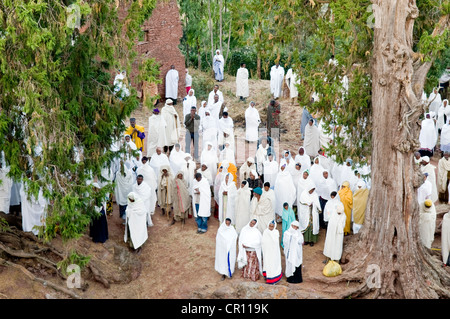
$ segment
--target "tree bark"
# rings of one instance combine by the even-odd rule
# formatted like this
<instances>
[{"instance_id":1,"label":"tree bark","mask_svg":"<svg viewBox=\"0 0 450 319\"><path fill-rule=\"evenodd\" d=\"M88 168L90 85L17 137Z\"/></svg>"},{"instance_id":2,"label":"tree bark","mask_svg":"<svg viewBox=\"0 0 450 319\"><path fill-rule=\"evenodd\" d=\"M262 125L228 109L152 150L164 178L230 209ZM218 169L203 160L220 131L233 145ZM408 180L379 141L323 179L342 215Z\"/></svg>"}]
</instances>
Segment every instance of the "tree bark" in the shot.
<instances>
[{"instance_id":1,"label":"tree bark","mask_svg":"<svg viewBox=\"0 0 450 319\"><path fill-rule=\"evenodd\" d=\"M374 52L372 64L372 79L373 139L371 163L372 171L372 187L367 207L364 226L360 234L355 236L358 241L354 246L345 278L348 280L365 272L366 282L351 295L354 297L374 293L377 298L429 298L450 297L448 286L450 282L450 275L441 267L440 260L421 244L418 227L419 215L416 191L421 183L419 178L421 174L414 165L413 153L417 148L419 128L415 125L423 111L423 106L417 89L413 90L414 69L413 65L412 36L414 20L419 15L415 0L378 0L375 15L381 19L379 27L374 30ZM373 269L379 270L379 285L374 285L366 275ZM423 88L423 83L415 82L415 86Z\"/></svg>"},{"instance_id":2,"label":"tree bark","mask_svg":"<svg viewBox=\"0 0 450 319\"><path fill-rule=\"evenodd\" d=\"M211 12L211 0L208 1L208 5L209 23L210 32L211 46L211 64L214 57L214 50L213 33L213 26Z\"/></svg>"}]
</instances>

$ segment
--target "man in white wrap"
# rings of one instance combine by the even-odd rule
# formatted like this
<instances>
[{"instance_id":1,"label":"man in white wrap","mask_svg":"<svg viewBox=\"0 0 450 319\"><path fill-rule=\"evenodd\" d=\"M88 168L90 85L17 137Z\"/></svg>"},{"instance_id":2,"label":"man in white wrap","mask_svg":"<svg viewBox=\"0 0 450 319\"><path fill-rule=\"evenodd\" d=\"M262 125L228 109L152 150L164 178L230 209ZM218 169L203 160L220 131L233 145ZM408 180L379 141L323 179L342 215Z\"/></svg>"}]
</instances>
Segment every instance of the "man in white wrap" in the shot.
<instances>
[{"instance_id":1,"label":"man in white wrap","mask_svg":"<svg viewBox=\"0 0 450 319\"><path fill-rule=\"evenodd\" d=\"M241 229L248 224L251 218L250 203L251 191L248 185L248 181L242 181L241 186L237 191L237 194L235 204L235 219L236 217L235 225L237 233L240 234Z\"/></svg>"},{"instance_id":2,"label":"man in white wrap","mask_svg":"<svg viewBox=\"0 0 450 319\"><path fill-rule=\"evenodd\" d=\"M167 73L165 79L165 94L166 100L169 99L173 100L172 101L175 106L177 102L178 92L178 88L179 74L174 65L173 66L172 64L170 69Z\"/></svg>"},{"instance_id":3,"label":"man in white wrap","mask_svg":"<svg viewBox=\"0 0 450 319\"><path fill-rule=\"evenodd\" d=\"M263 163L263 170L264 182L269 182L271 186L269 186L273 189L274 189L276 180L278 175L279 167L278 163L274 158L274 156L272 152L268 152L267 156L267 160Z\"/></svg>"},{"instance_id":4,"label":"man in white wrap","mask_svg":"<svg viewBox=\"0 0 450 319\"><path fill-rule=\"evenodd\" d=\"M298 217L300 225L300 230L303 232L304 236L305 243L309 243L311 247L318 241L319 227L319 218L320 204L318 196L315 190L316 187L312 181L311 181L308 187L305 188L297 202L298 204Z\"/></svg>"},{"instance_id":5,"label":"man in white wrap","mask_svg":"<svg viewBox=\"0 0 450 319\"><path fill-rule=\"evenodd\" d=\"M219 89L219 85L218 84L214 85L213 90L209 93L208 98L207 104L209 108L213 103L214 105L214 99L215 95L218 95L218 101L220 101L220 104L221 106L224 101L223 92Z\"/></svg>"},{"instance_id":6,"label":"man in white wrap","mask_svg":"<svg viewBox=\"0 0 450 319\"><path fill-rule=\"evenodd\" d=\"M197 99L195 95L195 91L194 89L190 89L188 93L184 99L183 100L183 122L186 116L186 115L190 114L192 106L197 107Z\"/></svg>"},{"instance_id":7,"label":"man in white wrap","mask_svg":"<svg viewBox=\"0 0 450 319\"><path fill-rule=\"evenodd\" d=\"M127 199L128 194L132 191L133 186L136 182L134 173L128 166L121 161L120 165L120 169L115 173L115 198L116 202L119 206L119 216L125 220L125 214L128 202L128 197Z\"/></svg>"},{"instance_id":8,"label":"man in white wrap","mask_svg":"<svg viewBox=\"0 0 450 319\"><path fill-rule=\"evenodd\" d=\"M251 101L248 107L245 112L245 140L249 142L253 142L258 141L258 128L261 122L260 116L258 111L255 106L256 104L255 102Z\"/></svg>"},{"instance_id":9,"label":"man in white wrap","mask_svg":"<svg viewBox=\"0 0 450 319\"><path fill-rule=\"evenodd\" d=\"M209 169L211 173L213 180L213 182L217 173L218 158L216 149L214 149L213 144L212 142L208 141L206 143L206 148L202 151L201 156L201 163L206 165Z\"/></svg>"},{"instance_id":10,"label":"man in white wrap","mask_svg":"<svg viewBox=\"0 0 450 319\"><path fill-rule=\"evenodd\" d=\"M429 108L429 112L432 112L437 113L442 102L442 99L440 94L438 91L438 87L435 87L428 97Z\"/></svg>"},{"instance_id":11,"label":"man in white wrap","mask_svg":"<svg viewBox=\"0 0 450 319\"><path fill-rule=\"evenodd\" d=\"M277 63L271 67L270 74L270 91L273 96L274 100L280 97L282 93L282 86L285 73L284 67L280 66L279 62L275 62Z\"/></svg>"},{"instance_id":12,"label":"man in white wrap","mask_svg":"<svg viewBox=\"0 0 450 319\"><path fill-rule=\"evenodd\" d=\"M150 165L148 160L145 156L142 160L142 166L137 169L136 172L137 175L142 175L143 177L143 181L149 185L151 190L150 201L150 215L154 215L157 199L157 194L156 192L158 188L157 180L157 176L154 172L153 168Z\"/></svg>"},{"instance_id":13,"label":"man in white wrap","mask_svg":"<svg viewBox=\"0 0 450 319\"><path fill-rule=\"evenodd\" d=\"M208 219L211 215L211 190L208 181L204 178L203 178L201 173L196 173L195 178L192 189L192 201L193 213L198 227L197 234L202 234L207 232L208 227L207 223Z\"/></svg>"},{"instance_id":14,"label":"man in white wrap","mask_svg":"<svg viewBox=\"0 0 450 319\"><path fill-rule=\"evenodd\" d=\"M233 180L233 176L231 173L227 173L224 178L219 189L219 221L222 222L227 218L229 218L232 220L232 224L235 225L236 218L235 217L235 205L237 193L236 185Z\"/></svg>"},{"instance_id":15,"label":"man in white wrap","mask_svg":"<svg viewBox=\"0 0 450 319\"><path fill-rule=\"evenodd\" d=\"M165 152L171 151L174 145L179 142L180 136L181 127L180 120L178 114L173 105L172 100L168 99L165 104L161 111L161 114L164 119L166 123L166 131L165 129L166 137L166 144L164 147Z\"/></svg>"},{"instance_id":16,"label":"man in white wrap","mask_svg":"<svg viewBox=\"0 0 450 319\"><path fill-rule=\"evenodd\" d=\"M147 213L147 209L145 203L139 195L133 192L130 192L127 197L128 202L126 212L126 221L125 228L124 241L127 242L128 240L128 230L131 241L133 247L136 251L136 253L140 253L142 248L141 247L146 241L148 238L146 223L148 214Z\"/></svg>"},{"instance_id":17,"label":"man in white wrap","mask_svg":"<svg viewBox=\"0 0 450 319\"><path fill-rule=\"evenodd\" d=\"M149 163L150 167L154 170L155 176L158 176L160 169L161 165L169 165L170 167L170 162L168 157L167 156L167 155L162 152L162 148L158 147L156 149L156 153L152 156Z\"/></svg>"},{"instance_id":18,"label":"man in white wrap","mask_svg":"<svg viewBox=\"0 0 450 319\"><path fill-rule=\"evenodd\" d=\"M332 260L339 262L342 256L343 249L344 229L346 220L346 216L344 212L344 207L342 203L338 203L336 209L336 213L331 215L328 225L326 235L323 253L326 257Z\"/></svg>"},{"instance_id":19,"label":"man in white wrap","mask_svg":"<svg viewBox=\"0 0 450 319\"><path fill-rule=\"evenodd\" d=\"M448 186L449 182L448 177L448 175L450 171L450 153L446 152L444 152L444 156L440 159L438 163L437 182L437 188L439 195L439 199L443 202L447 201L447 204L450 204L450 189Z\"/></svg>"},{"instance_id":20,"label":"man in white wrap","mask_svg":"<svg viewBox=\"0 0 450 319\"><path fill-rule=\"evenodd\" d=\"M305 128L304 148L306 153L311 157L316 157L319 151L321 146L320 143L320 132L317 126L314 125L314 119L310 119L308 123Z\"/></svg>"},{"instance_id":21,"label":"man in white wrap","mask_svg":"<svg viewBox=\"0 0 450 319\"><path fill-rule=\"evenodd\" d=\"M223 81L224 77L224 65L225 61L223 56L220 52L220 50L216 50L216 54L213 58L213 68L215 75L215 79L220 82Z\"/></svg>"},{"instance_id":22,"label":"man in white wrap","mask_svg":"<svg viewBox=\"0 0 450 319\"><path fill-rule=\"evenodd\" d=\"M446 213L443 217L442 223L441 234L441 251L443 264L446 266L450 266L450 258L449 260L450 252L450 213Z\"/></svg>"},{"instance_id":23,"label":"man in white wrap","mask_svg":"<svg viewBox=\"0 0 450 319\"><path fill-rule=\"evenodd\" d=\"M300 83L300 79L297 75L293 70L292 68L289 68L286 74L285 80L287 85L289 89L289 97L291 100L291 105L295 104L294 103L294 101L298 96L298 91L297 87Z\"/></svg>"},{"instance_id":24,"label":"man in white wrap","mask_svg":"<svg viewBox=\"0 0 450 319\"><path fill-rule=\"evenodd\" d=\"M133 192L139 196L143 202L146 210L147 217L146 219L148 227L154 226L151 218L152 210L154 213L154 206L152 209L152 190L148 184L144 181L144 177L142 175L138 175L136 181L136 182L133 186L132 192Z\"/></svg>"},{"instance_id":25,"label":"man in white wrap","mask_svg":"<svg viewBox=\"0 0 450 319\"><path fill-rule=\"evenodd\" d=\"M211 116L211 112L209 108L205 110L205 116L200 121L199 133L202 135L202 144L203 152L207 148L207 144L210 143L215 152L217 152L218 146L218 129L217 120Z\"/></svg>"},{"instance_id":26,"label":"man in white wrap","mask_svg":"<svg viewBox=\"0 0 450 319\"><path fill-rule=\"evenodd\" d=\"M250 177L250 173L252 170L256 170L255 162L253 158L252 157L248 157L246 163L242 164L242 165L239 170L239 175L240 181L246 180Z\"/></svg>"},{"instance_id":27,"label":"man in white wrap","mask_svg":"<svg viewBox=\"0 0 450 319\"><path fill-rule=\"evenodd\" d=\"M249 74L248 70L246 67L245 63L241 63L241 65L237 72L236 77L236 97L240 97L240 101L244 101L245 103L245 99L249 96L249 86L248 82Z\"/></svg>"},{"instance_id":28,"label":"man in white wrap","mask_svg":"<svg viewBox=\"0 0 450 319\"><path fill-rule=\"evenodd\" d=\"M431 199L434 204L438 199L438 195L436 179L436 175L435 171L436 167L430 163L430 158L427 156L423 156L422 159L421 173L427 173L428 175L427 180L429 180L432 186L432 194Z\"/></svg>"},{"instance_id":29,"label":"man in white wrap","mask_svg":"<svg viewBox=\"0 0 450 319\"><path fill-rule=\"evenodd\" d=\"M215 269L218 273L222 275L222 279L223 281L226 277L231 278L233 274L235 269L236 259L237 258L236 253L237 253L236 249L237 239L238 235L235 229L231 224L231 219L227 218L222 222L217 232L216 239L215 262Z\"/></svg>"},{"instance_id":30,"label":"man in white wrap","mask_svg":"<svg viewBox=\"0 0 450 319\"><path fill-rule=\"evenodd\" d=\"M155 153L157 147L163 148L167 144L166 135L166 127L167 125L158 108L154 108L152 116L149 117L148 123L148 127L147 146L147 157L152 157Z\"/></svg>"},{"instance_id":31,"label":"man in white wrap","mask_svg":"<svg viewBox=\"0 0 450 319\"><path fill-rule=\"evenodd\" d=\"M429 113L427 113L424 120L421 123L421 128L419 136L420 148L421 152L427 152L427 154L432 155L437 142L438 137L437 132L434 121Z\"/></svg>"},{"instance_id":32,"label":"man in white wrap","mask_svg":"<svg viewBox=\"0 0 450 319\"><path fill-rule=\"evenodd\" d=\"M264 193L262 189L258 187L252 190L254 195L251 201L250 205L251 215L251 219L256 219L258 223L257 229L262 233L265 229L270 221L274 220L273 206L271 197Z\"/></svg>"}]
</instances>

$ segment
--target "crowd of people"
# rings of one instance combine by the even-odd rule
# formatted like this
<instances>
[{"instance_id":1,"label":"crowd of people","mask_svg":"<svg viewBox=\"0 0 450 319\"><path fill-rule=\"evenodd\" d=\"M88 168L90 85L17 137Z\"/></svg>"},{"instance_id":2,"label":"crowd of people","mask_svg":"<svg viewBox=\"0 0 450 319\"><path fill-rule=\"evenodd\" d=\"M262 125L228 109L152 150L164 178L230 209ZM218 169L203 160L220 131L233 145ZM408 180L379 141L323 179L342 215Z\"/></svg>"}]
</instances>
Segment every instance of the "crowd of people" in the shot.
<instances>
[{"instance_id":1,"label":"crowd of people","mask_svg":"<svg viewBox=\"0 0 450 319\"><path fill-rule=\"evenodd\" d=\"M215 269L224 279L233 276L236 264L242 271L242 277L256 281L263 275L267 284L276 284L285 275L289 283L302 283L303 246L317 244L321 228L325 237L323 253L326 262L330 260L339 262L342 256L344 237L358 233L362 230L371 185L369 160L355 163L349 158L341 165L323 151L334 138L324 132L320 119L315 119L304 107L300 124L301 138L297 150L284 149L280 152L275 146L280 140L281 87L284 80L290 91L289 99L295 99L298 94L296 87L300 80L290 68L285 76L283 66L277 63L272 67L270 87L272 98L268 105L265 121L261 118L255 102L251 100L245 112L245 143L256 143L256 151L242 163L238 163L236 155L239 151L234 130L234 123L218 83L214 86L206 99L198 103L192 83L192 76L187 77L186 95L178 112L176 108L178 74L174 67L169 70L166 97L162 107L155 107L148 119L148 132L132 118L121 139L112 145L111 151L118 152L124 145L127 151L102 171L103 183L98 179L91 184L98 190L108 183L114 183L114 192L94 207L101 217L93 219L89 233L96 243L108 240L107 215L112 213L113 198L118 206L124 227L124 241L139 253L148 238L148 228L154 225L152 219L158 206L170 225L177 223L184 225L189 218L195 218L198 235L205 234L212 219L221 223L216 236ZM435 90L426 100L431 108L422 124L420 139L421 147L415 155L415 162L421 166L425 181L417 192L420 209L420 235L425 247L432 248L436 215L434 204L440 195L449 204L450 140L450 111L447 100L442 101ZM24 231L37 231L34 227L45 223L46 202L41 195L38 199L22 200L22 214ZM23 188L6 177L7 170L3 165L0 171L0 211L6 211L19 200L26 198ZM243 63L236 76L236 95L242 103L249 97L248 72ZM445 153L439 163L438 176L430 163L440 134L441 150ZM444 216L442 249L445 264L450 244L444 241L444 233L448 234L448 214ZM223 81L223 58L217 57L214 66L217 82ZM127 88L123 83L124 75L116 92L122 92ZM282 252L285 259L285 269L282 271Z\"/></svg>"}]
</instances>

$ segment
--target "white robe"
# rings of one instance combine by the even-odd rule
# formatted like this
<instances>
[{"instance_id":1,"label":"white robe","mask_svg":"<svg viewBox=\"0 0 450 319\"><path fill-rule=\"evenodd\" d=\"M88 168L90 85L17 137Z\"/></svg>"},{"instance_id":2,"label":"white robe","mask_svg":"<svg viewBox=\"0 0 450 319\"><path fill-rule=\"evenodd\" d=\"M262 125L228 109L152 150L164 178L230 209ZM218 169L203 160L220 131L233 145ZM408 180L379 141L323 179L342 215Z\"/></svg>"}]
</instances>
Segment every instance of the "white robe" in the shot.
<instances>
[{"instance_id":1,"label":"white robe","mask_svg":"<svg viewBox=\"0 0 450 319\"><path fill-rule=\"evenodd\" d=\"M325 222L328 222L333 215L336 214L337 214L337 206L340 202L339 196L337 194L334 199L332 199L328 200L324 207L323 214L323 218Z\"/></svg>"},{"instance_id":2,"label":"white robe","mask_svg":"<svg viewBox=\"0 0 450 319\"><path fill-rule=\"evenodd\" d=\"M23 231L28 232L33 232L33 234L38 235L39 231L37 229L33 229L34 226L41 226L45 225L46 210L47 206L47 202L43 195L42 189L39 190L38 198L35 198L32 194L30 199L27 198L27 194L25 191L23 183L20 189L22 221L22 225Z\"/></svg>"},{"instance_id":3,"label":"white robe","mask_svg":"<svg viewBox=\"0 0 450 319\"><path fill-rule=\"evenodd\" d=\"M303 176L304 169L303 171L302 169L302 175L299 179L297 183L296 192L296 203L297 207L299 205L298 202L302 193L310 184L312 180L311 179L309 175L308 176L306 179Z\"/></svg>"},{"instance_id":4,"label":"white robe","mask_svg":"<svg viewBox=\"0 0 450 319\"><path fill-rule=\"evenodd\" d=\"M270 161L268 160L263 163L263 168L264 180L265 182L269 182L272 189L276 188L275 187L275 183L277 179L279 168L278 162L274 160Z\"/></svg>"},{"instance_id":5,"label":"white robe","mask_svg":"<svg viewBox=\"0 0 450 319\"><path fill-rule=\"evenodd\" d=\"M249 223L251 215L250 208L250 203L251 191L247 183L245 186L238 189L235 204L235 211L236 225L235 223L237 233L239 234L242 228Z\"/></svg>"},{"instance_id":6,"label":"white robe","mask_svg":"<svg viewBox=\"0 0 450 319\"><path fill-rule=\"evenodd\" d=\"M152 212L154 212L155 208L150 206L152 206L152 190L148 184L147 182L143 181L142 182L139 186L136 182L133 186L132 192L133 192L139 196L143 202L146 211L147 219L148 226L153 226L152 220L151 217Z\"/></svg>"},{"instance_id":7,"label":"white robe","mask_svg":"<svg viewBox=\"0 0 450 319\"><path fill-rule=\"evenodd\" d=\"M313 235L317 235L319 232L319 218L320 204L319 199L316 192L309 194L308 186L302 193L298 202L298 218L300 225L300 230L303 231L307 228L309 224L310 217L311 213L312 215L313 230L312 231Z\"/></svg>"},{"instance_id":8,"label":"white robe","mask_svg":"<svg viewBox=\"0 0 450 319\"><path fill-rule=\"evenodd\" d=\"M153 168L156 177L157 176L158 176L160 171L160 167L163 165L167 165L170 166L170 162L166 154L162 153L158 155L159 154L155 153L154 154L151 158L149 164L151 168Z\"/></svg>"},{"instance_id":9,"label":"white robe","mask_svg":"<svg viewBox=\"0 0 450 319\"><path fill-rule=\"evenodd\" d=\"M212 178L213 176L213 182L217 173L217 169L218 161L217 151L213 148L209 151L207 148L202 151L201 156L201 164L206 164L206 165L211 172Z\"/></svg>"},{"instance_id":10,"label":"white robe","mask_svg":"<svg viewBox=\"0 0 450 319\"><path fill-rule=\"evenodd\" d=\"M259 112L255 107L250 106L246 109L245 114L245 127L246 129L245 134L245 139L252 142L258 140L258 128L261 121L260 117Z\"/></svg>"},{"instance_id":11,"label":"white robe","mask_svg":"<svg viewBox=\"0 0 450 319\"><path fill-rule=\"evenodd\" d=\"M420 148L433 150L436 145L437 140L438 136L437 136L435 124L433 119L426 119L421 122L421 128L419 136Z\"/></svg>"},{"instance_id":12,"label":"white robe","mask_svg":"<svg viewBox=\"0 0 450 319\"><path fill-rule=\"evenodd\" d=\"M268 159L268 157L267 153L269 148L269 144L266 144L265 148L261 143L258 147L258 148L255 155L256 161L256 170L259 175L265 174L264 173L264 161L265 163Z\"/></svg>"},{"instance_id":13,"label":"white robe","mask_svg":"<svg viewBox=\"0 0 450 319\"><path fill-rule=\"evenodd\" d=\"M280 234L276 227L272 230L266 228L263 233L261 243L262 250L263 268L263 273L265 273L265 277L268 279L274 278L281 275L282 271L281 261L280 240Z\"/></svg>"},{"instance_id":14,"label":"white robe","mask_svg":"<svg viewBox=\"0 0 450 319\"><path fill-rule=\"evenodd\" d=\"M146 207L144 202L138 194L132 193L128 195L134 198L134 202L128 201L126 212L126 223L125 228L124 241L127 242L128 236L128 227L130 231L130 237L133 244L133 248L136 249L142 246L148 238L147 227L146 228L147 216Z\"/></svg>"},{"instance_id":15,"label":"white robe","mask_svg":"<svg viewBox=\"0 0 450 319\"><path fill-rule=\"evenodd\" d=\"M232 225L229 226L228 227L224 221L220 226L217 232L216 238L215 261L215 269L219 274L224 275L231 277L233 274L235 269L237 248L236 250L237 239L238 235L235 229Z\"/></svg>"},{"instance_id":16,"label":"white robe","mask_svg":"<svg viewBox=\"0 0 450 319\"><path fill-rule=\"evenodd\" d=\"M450 213L446 213L443 217L442 225L441 238L441 250L443 263L446 265L450 250Z\"/></svg>"},{"instance_id":17,"label":"white robe","mask_svg":"<svg viewBox=\"0 0 450 319\"><path fill-rule=\"evenodd\" d=\"M203 150L205 150L208 142L212 144L214 150L217 150L218 146L218 127L216 119L209 115L210 116L206 116L202 119L200 124L201 128L202 138Z\"/></svg>"},{"instance_id":18,"label":"white robe","mask_svg":"<svg viewBox=\"0 0 450 319\"><path fill-rule=\"evenodd\" d=\"M301 148L305 151L303 155L297 154L295 157L295 162L301 164L301 168L302 170L306 170L310 168L311 166L311 160L310 158L303 147L299 147L299 152Z\"/></svg>"},{"instance_id":19,"label":"white robe","mask_svg":"<svg viewBox=\"0 0 450 319\"><path fill-rule=\"evenodd\" d=\"M298 92L297 85L300 84L300 80L295 72L294 73L291 67L287 72L285 78L286 84L289 88L290 92L290 99L295 98L298 96Z\"/></svg>"},{"instance_id":20,"label":"white robe","mask_svg":"<svg viewBox=\"0 0 450 319\"><path fill-rule=\"evenodd\" d=\"M179 142L180 134L181 127L180 120L178 114L173 105L166 104L161 111L161 115L164 119L166 123L166 146L171 146Z\"/></svg>"},{"instance_id":21,"label":"white robe","mask_svg":"<svg viewBox=\"0 0 450 319\"><path fill-rule=\"evenodd\" d=\"M434 204L429 208L425 207L423 202L420 207L419 230L421 241L425 247L431 249L431 246L434 240L434 237L436 225L436 209Z\"/></svg>"},{"instance_id":22,"label":"white robe","mask_svg":"<svg viewBox=\"0 0 450 319\"><path fill-rule=\"evenodd\" d=\"M248 69L242 67L238 69L236 76L236 97L243 97L245 98L249 96L249 86L248 82L249 74Z\"/></svg>"},{"instance_id":23,"label":"white robe","mask_svg":"<svg viewBox=\"0 0 450 319\"><path fill-rule=\"evenodd\" d=\"M190 114L192 106L198 107L197 106L197 99L194 94L195 94L194 92L192 96L191 96L188 94L183 100L183 123L186 116L186 115ZM192 89L190 91L196 92Z\"/></svg>"},{"instance_id":24,"label":"white robe","mask_svg":"<svg viewBox=\"0 0 450 319\"><path fill-rule=\"evenodd\" d=\"M259 265L260 273L262 273L262 254L261 247L262 235L258 228L258 221L252 228L249 222L241 231L238 241L238 257L237 255L238 268L240 269L246 266L247 264L246 248L242 247L245 246L255 250L257 257Z\"/></svg>"},{"instance_id":25,"label":"white robe","mask_svg":"<svg viewBox=\"0 0 450 319\"><path fill-rule=\"evenodd\" d=\"M251 219L256 219L258 222L256 227L258 228L261 233L264 231L270 221L274 220L273 205L273 198L267 193L263 192L259 200L254 196L251 201L250 205L251 213Z\"/></svg>"},{"instance_id":26,"label":"white robe","mask_svg":"<svg viewBox=\"0 0 450 319\"><path fill-rule=\"evenodd\" d=\"M428 103L432 103L429 106L429 112L432 112L437 113L442 102L442 99L440 93L435 93L433 89L433 92L431 92L428 98Z\"/></svg>"},{"instance_id":27,"label":"white robe","mask_svg":"<svg viewBox=\"0 0 450 319\"><path fill-rule=\"evenodd\" d=\"M192 204L194 217L211 217L211 190L208 181L203 178L199 182L194 179L192 189ZM199 202L199 210L197 211L195 204ZM195 193L198 188L199 194Z\"/></svg>"},{"instance_id":28,"label":"white robe","mask_svg":"<svg viewBox=\"0 0 450 319\"><path fill-rule=\"evenodd\" d=\"M156 191L158 187L157 178L157 174L156 176L153 169L150 165L148 161L147 163L143 165L139 168L136 171L137 175L142 175L143 177L143 181L147 183L150 187L151 191L150 200L150 214L152 215L154 214L156 205L157 199Z\"/></svg>"},{"instance_id":29,"label":"white robe","mask_svg":"<svg viewBox=\"0 0 450 319\"><path fill-rule=\"evenodd\" d=\"M216 91L218 92L214 92L214 90L210 92L208 96L208 100L207 103L208 107L212 106L214 103L214 96L217 94L219 98L220 107L224 101L223 92L219 90Z\"/></svg>"},{"instance_id":30,"label":"white robe","mask_svg":"<svg viewBox=\"0 0 450 319\"><path fill-rule=\"evenodd\" d=\"M256 171L256 166L253 162L249 167L247 162L246 162L240 167L239 172L239 179L241 182L248 179L250 176L250 172L252 171Z\"/></svg>"},{"instance_id":31,"label":"white robe","mask_svg":"<svg viewBox=\"0 0 450 319\"><path fill-rule=\"evenodd\" d=\"M273 94L274 98L277 98L281 96L282 86L285 73L285 72L284 68L280 65L278 66L274 65L271 67L270 76L270 90L271 94Z\"/></svg>"},{"instance_id":32,"label":"white robe","mask_svg":"<svg viewBox=\"0 0 450 319\"><path fill-rule=\"evenodd\" d=\"M432 193L432 185L428 179L418 188L418 196L417 196L419 205L420 204L422 203L427 199L431 199Z\"/></svg>"},{"instance_id":33,"label":"white robe","mask_svg":"<svg viewBox=\"0 0 450 319\"><path fill-rule=\"evenodd\" d=\"M157 146L163 148L167 144L166 133L166 128L167 124L161 114L157 115L153 114L153 115L149 117L148 126L148 136L146 136L147 142L147 157L151 157L155 154Z\"/></svg>"},{"instance_id":34,"label":"white robe","mask_svg":"<svg viewBox=\"0 0 450 319\"><path fill-rule=\"evenodd\" d=\"M169 161L172 172L176 173L177 172L186 164L186 159L185 159L188 154L182 151L181 148L178 152L175 148L171 151L169 158Z\"/></svg>"},{"instance_id":35,"label":"white robe","mask_svg":"<svg viewBox=\"0 0 450 319\"><path fill-rule=\"evenodd\" d=\"M305 152L310 156L316 157L320 149L320 133L319 129L315 125L311 125L308 123L305 128L305 136L303 145L304 145Z\"/></svg>"},{"instance_id":36,"label":"white robe","mask_svg":"<svg viewBox=\"0 0 450 319\"><path fill-rule=\"evenodd\" d=\"M444 114L447 118L447 121L450 117L450 107L448 104L448 100L444 100L439 108L437 115L438 115L436 125L436 130L442 129L445 123L444 118ZM444 108L444 101L446 101L446 105Z\"/></svg>"},{"instance_id":37,"label":"white robe","mask_svg":"<svg viewBox=\"0 0 450 319\"><path fill-rule=\"evenodd\" d=\"M4 214L9 214L10 205L11 199L12 188L13 182L11 178L7 177L7 172L8 174L9 170L10 169L0 168L0 178L1 182L0 187L0 211L6 213Z\"/></svg>"},{"instance_id":38,"label":"white robe","mask_svg":"<svg viewBox=\"0 0 450 319\"><path fill-rule=\"evenodd\" d=\"M136 181L135 176L132 170L124 167L124 171L125 177L121 174L120 170L116 172L115 181L115 199L117 204L123 206L127 205L128 201L127 195L131 192L134 185Z\"/></svg>"},{"instance_id":39,"label":"white robe","mask_svg":"<svg viewBox=\"0 0 450 319\"><path fill-rule=\"evenodd\" d=\"M345 213L338 214L336 211L330 218L328 223L325 241L324 247L323 254L332 260L338 261L341 259L343 250L344 228L345 227L346 217Z\"/></svg>"},{"instance_id":40,"label":"white robe","mask_svg":"<svg viewBox=\"0 0 450 319\"><path fill-rule=\"evenodd\" d=\"M296 230L292 227L292 222L290 228L284 232L283 238L283 242L284 252L286 264L285 273L286 277L291 277L294 273L297 267L299 267L303 262L303 248L304 238L302 233L300 229Z\"/></svg>"},{"instance_id":41,"label":"white robe","mask_svg":"<svg viewBox=\"0 0 450 319\"><path fill-rule=\"evenodd\" d=\"M178 95L178 86L179 76L178 71L174 69L170 69L167 73L165 79L165 96L166 98L170 98L177 99Z\"/></svg>"},{"instance_id":42,"label":"white robe","mask_svg":"<svg viewBox=\"0 0 450 319\"><path fill-rule=\"evenodd\" d=\"M280 216L282 216L283 208L283 204L286 202L292 207L296 199L296 189L293 182L291 174L285 168L283 172L280 170L278 174L276 179L274 188L276 199L275 213Z\"/></svg>"},{"instance_id":43,"label":"white robe","mask_svg":"<svg viewBox=\"0 0 450 319\"><path fill-rule=\"evenodd\" d=\"M431 183L432 187L432 192L431 199L433 202L433 203L437 201L438 199L438 195L436 179L435 166L430 163L426 165L421 167L421 170L424 175L424 173L428 173L428 175L427 180Z\"/></svg>"},{"instance_id":44,"label":"white robe","mask_svg":"<svg viewBox=\"0 0 450 319\"><path fill-rule=\"evenodd\" d=\"M216 70L219 72L216 72L215 68L214 70L216 73L215 79L220 81L223 80L224 74L224 63L225 63L223 55L219 53L220 54L216 53L216 54L213 58L213 67L217 62L220 63L217 68L220 70Z\"/></svg>"},{"instance_id":45,"label":"white robe","mask_svg":"<svg viewBox=\"0 0 450 319\"><path fill-rule=\"evenodd\" d=\"M228 173L229 178L227 184L224 178L219 189L219 210L218 217L220 222L224 222L225 218L230 218L234 226L236 222L235 211L235 205L237 194L236 184L233 180L233 175L230 173ZM226 190L227 193L226 200L223 194ZM226 213L224 212L224 208L226 208Z\"/></svg>"}]
</instances>

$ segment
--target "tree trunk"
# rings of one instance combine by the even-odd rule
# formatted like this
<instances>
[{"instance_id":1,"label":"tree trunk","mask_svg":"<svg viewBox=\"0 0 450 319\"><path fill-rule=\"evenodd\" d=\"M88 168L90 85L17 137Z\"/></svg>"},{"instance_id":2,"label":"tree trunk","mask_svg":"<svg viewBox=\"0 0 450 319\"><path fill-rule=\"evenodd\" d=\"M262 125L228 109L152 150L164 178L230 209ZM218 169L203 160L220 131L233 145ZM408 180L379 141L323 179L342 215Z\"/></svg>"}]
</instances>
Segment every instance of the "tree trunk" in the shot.
<instances>
[{"instance_id":1,"label":"tree trunk","mask_svg":"<svg viewBox=\"0 0 450 319\"><path fill-rule=\"evenodd\" d=\"M416 123L423 112L423 106L419 95L414 94L412 86L423 87L425 77L422 83L413 83L414 70L413 65L412 36L414 20L419 15L415 0L381 0L375 9L376 18L381 19L374 31L374 46L372 68L373 147L371 160L372 174L372 187L367 207L364 227L359 235L355 235L357 242L351 254L351 260L346 276L347 280L357 273L372 273L356 292L350 295L354 297L373 292L377 298L427 298L450 297L450 291L444 287L450 284L449 274L441 267L440 260L421 244L418 227L419 215L416 190L420 185L421 174L413 164L413 153L418 147L417 143L419 130ZM380 280L373 282L373 278Z\"/></svg>"},{"instance_id":2,"label":"tree trunk","mask_svg":"<svg viewBox=\"0 0 450 319\"><path fill-rule=\"evenodd\" d=\"M211 12L211 0L208 1L208 5L209 23L210 34L211 44L211 64L214 57L214 49L213 32L213 26Z\"/></svg>"},{"instance_id":3,"label":"tree trunk","mask_svg":"<svg viewBox=\"0 0 450 319\"><path fill-rule=\"evenodd\" d=\"M222 14L223 4L223 0L219 0L219 41L220 51L222 55L223 53L223 18Z\"/></svg>"},{"instance_id":4,"label":"tree trunk","mask_svg":"<svg viewBox=\"0 0 450 319\"><path fill-rule=\"evenodd\" d=\"M260 81L261 77L261 57L260 52L257 52L257 77Z\"/></svg>"},{"instance_id":5,"label":"tree trunk","mask_svg":"<svg viewBox=\"0 0 450 319\"><path fill-rule=\"evenodd\" d=\"M198 66L197 67L200 72L202 68L201 67L201 52L199 38L197 38L197 62Z\"/></svg>"}]
</instances>

